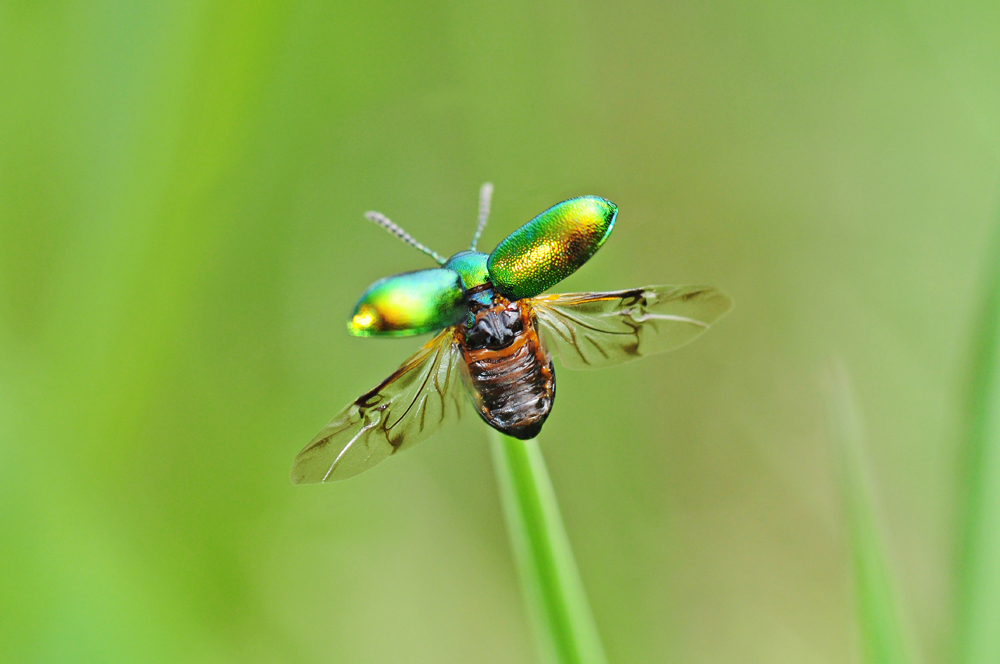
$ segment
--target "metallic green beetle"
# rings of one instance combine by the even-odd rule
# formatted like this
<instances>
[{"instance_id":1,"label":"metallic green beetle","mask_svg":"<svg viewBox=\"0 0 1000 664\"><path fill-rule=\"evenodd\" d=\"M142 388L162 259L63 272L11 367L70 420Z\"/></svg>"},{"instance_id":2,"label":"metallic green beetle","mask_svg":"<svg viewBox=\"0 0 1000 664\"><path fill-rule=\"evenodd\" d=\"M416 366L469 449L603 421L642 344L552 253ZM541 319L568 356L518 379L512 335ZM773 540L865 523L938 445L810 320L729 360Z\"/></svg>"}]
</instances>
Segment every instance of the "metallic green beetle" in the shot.
<instances>
[{"instance_id":1,"label":"metallic green beetle","mask_svg":"<svg viewBox=\"0 0 1000 664\"><path fill-rule=\"evenodd\" d=\"M523 439L535 438L551 410L555 395L555 374L549 348L570 368L599 368L679 347L696 338L732 307L732 300L716 289L705 287L651 286L621 291L543 295L545 291L580 268L606 241L615 224L618 207L597 195L574 198L551 207L505 238L489 255L475 250L488 218L493 185L481 187L478 225L469 249L446 259L421 244L379 212L368 212L365 216L437 261L441 267L400 274L374 282L360 297L347 327L355 336L406 336L435 331L440 332L384 381L343 409L295 458L291 475L293 483L313 483L348 478L376 465L389 456L423 441L447 422L459 416L468 395L482 420L502 433Z\"/></svg>"}]
</instances>

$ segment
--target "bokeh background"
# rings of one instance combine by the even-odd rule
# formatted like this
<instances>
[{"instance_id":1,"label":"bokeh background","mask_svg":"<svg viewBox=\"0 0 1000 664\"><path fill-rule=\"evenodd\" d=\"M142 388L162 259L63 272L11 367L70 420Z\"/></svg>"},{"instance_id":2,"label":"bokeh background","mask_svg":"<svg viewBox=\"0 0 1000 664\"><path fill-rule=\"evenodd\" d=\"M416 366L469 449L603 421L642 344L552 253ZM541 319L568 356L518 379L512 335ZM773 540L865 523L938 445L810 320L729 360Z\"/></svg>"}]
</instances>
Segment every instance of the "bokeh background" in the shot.
<instances>
[{"instance_id":1,"label":"bokeh background","mask_svg":"<svg viewBox=\"0 0 1000 664\"><path fill-rule=\"evenodd\" d=\"M735 297L737 308L698 342L675 353L600 372L558 370L559 398L541 439L606 650L612 662L853 662L860 658L845 515L823 404L824 367L836 356L850 372L867 431L869 468L906 631L921 662L948 662L953 628L962 395L968 381L969 347L997 207L1000 139L1000 4L984 2L417 2L0 1L0 660L7 662L528 662L534 655L500 511L484 426L472 418L369 473L333 486L292 487L287 476L293 456L344 404L379 381L423 341L349 338L344 325L355 298L376 277L433 265L360 216L377 208L442 254L465 248L474 229L477 188L486 179L497 185L486 248L549 205L577 194L599 194L621 206L617 229L598 255L556 290L599 290L655 283L715 284Z\"/></svg>"}]
</instances>

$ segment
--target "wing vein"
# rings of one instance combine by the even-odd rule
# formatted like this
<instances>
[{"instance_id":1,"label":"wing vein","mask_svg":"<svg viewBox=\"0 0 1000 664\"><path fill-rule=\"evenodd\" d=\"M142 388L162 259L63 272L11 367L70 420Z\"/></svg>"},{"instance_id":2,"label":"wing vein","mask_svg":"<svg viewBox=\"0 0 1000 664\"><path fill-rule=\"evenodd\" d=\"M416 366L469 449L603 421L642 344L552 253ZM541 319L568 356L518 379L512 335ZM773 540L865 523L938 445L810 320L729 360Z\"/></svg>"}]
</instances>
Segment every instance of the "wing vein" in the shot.
<instances>
[{"instance_id":1,"label":"wing vein","mask_svg":"<svg viewBox=\"0 0 1000 664\"><path fill-rule=\"evenodd\" d=\"M297 483L325 482L348 478L376 465L398 450L408 448L424 440L441 426L461 413L461 402L454 393L460 383L453 375L460 365L454 342L454 328L447 328L409 358L383 382L344 408L296 457L292 470L292 482Z\"/></svg>"},{"instance_id":2,"label":"wing vein","mask_svg":"<svg viewBox=\"0 0 1000 664\"><path fill-rule=\"evenodd\" d=\"M649 286L630 290L595 293L576 293L541 296L530 301L538 317L540 329L546 342L568 368L597 368L625 362L635 358L678 348L700 335L732 307L731 300L716 289L700 287Z\"/></svg>"}]
</instances>

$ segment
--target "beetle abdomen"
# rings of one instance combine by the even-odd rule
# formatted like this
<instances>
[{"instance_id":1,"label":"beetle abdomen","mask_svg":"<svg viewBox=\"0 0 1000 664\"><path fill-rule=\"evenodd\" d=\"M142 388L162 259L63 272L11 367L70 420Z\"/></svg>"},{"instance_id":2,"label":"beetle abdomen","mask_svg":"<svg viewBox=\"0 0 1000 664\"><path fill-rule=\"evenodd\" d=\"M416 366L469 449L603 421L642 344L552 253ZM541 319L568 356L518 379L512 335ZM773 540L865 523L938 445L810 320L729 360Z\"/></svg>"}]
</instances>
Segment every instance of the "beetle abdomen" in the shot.
<instances>
[{"instance_id":1,"label":"beetle abdomen","mask_svg":"<svg viewBox=\"0 0 1000 664\"><path fill-rule=\"evenodd\" d=\"M552 407L555 394L555 379L553 365L540 340L530 311L518 302L509 303L498 296L492 307L476 310L463 338L462 349L477 410L486 423L505 434L524 440L537 436Z\"/></svg>"}]
</instances>

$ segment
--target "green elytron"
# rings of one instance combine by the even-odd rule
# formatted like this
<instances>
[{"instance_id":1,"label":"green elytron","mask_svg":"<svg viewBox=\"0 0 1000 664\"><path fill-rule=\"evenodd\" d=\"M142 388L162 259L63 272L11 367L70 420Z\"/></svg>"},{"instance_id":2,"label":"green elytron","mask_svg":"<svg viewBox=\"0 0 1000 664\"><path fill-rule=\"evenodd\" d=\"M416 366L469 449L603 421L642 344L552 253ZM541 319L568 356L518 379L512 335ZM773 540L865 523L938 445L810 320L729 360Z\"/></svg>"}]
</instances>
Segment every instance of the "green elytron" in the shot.
<instances>
[{"instance_id":1,"label":"green elytron","mask_svg":"<svg viewBox=\"0 0 1000 664\"><path fill-rule=\"evenodd\" d=\"M716 289L703 287L651 286L622 291L541 295L578 269L603 245L613 228L619 210L615 204L597 196L577 197L551 207L508 236L488 255L475 249L488 217L492 186L488 183L481 188L478 226L470 248L446 259L421 244L379 212L368 212L366 216L409 244L434 258L441 267L405 273L379 280L363 292L348 324L349 333L359 336L404 336L441 331L383 382L344 408L295 458L291 475L293 483L311 483L348 478L372 467L394 453L423 441L448 421L460 416L467 394L483 421L505 434L524 439L536 437L551 409L555 395L555 373L548 349L552 349L568 368L599 368L676 348L696 338L732 307L732 300Z\"/></svg>"}]
</instances>

